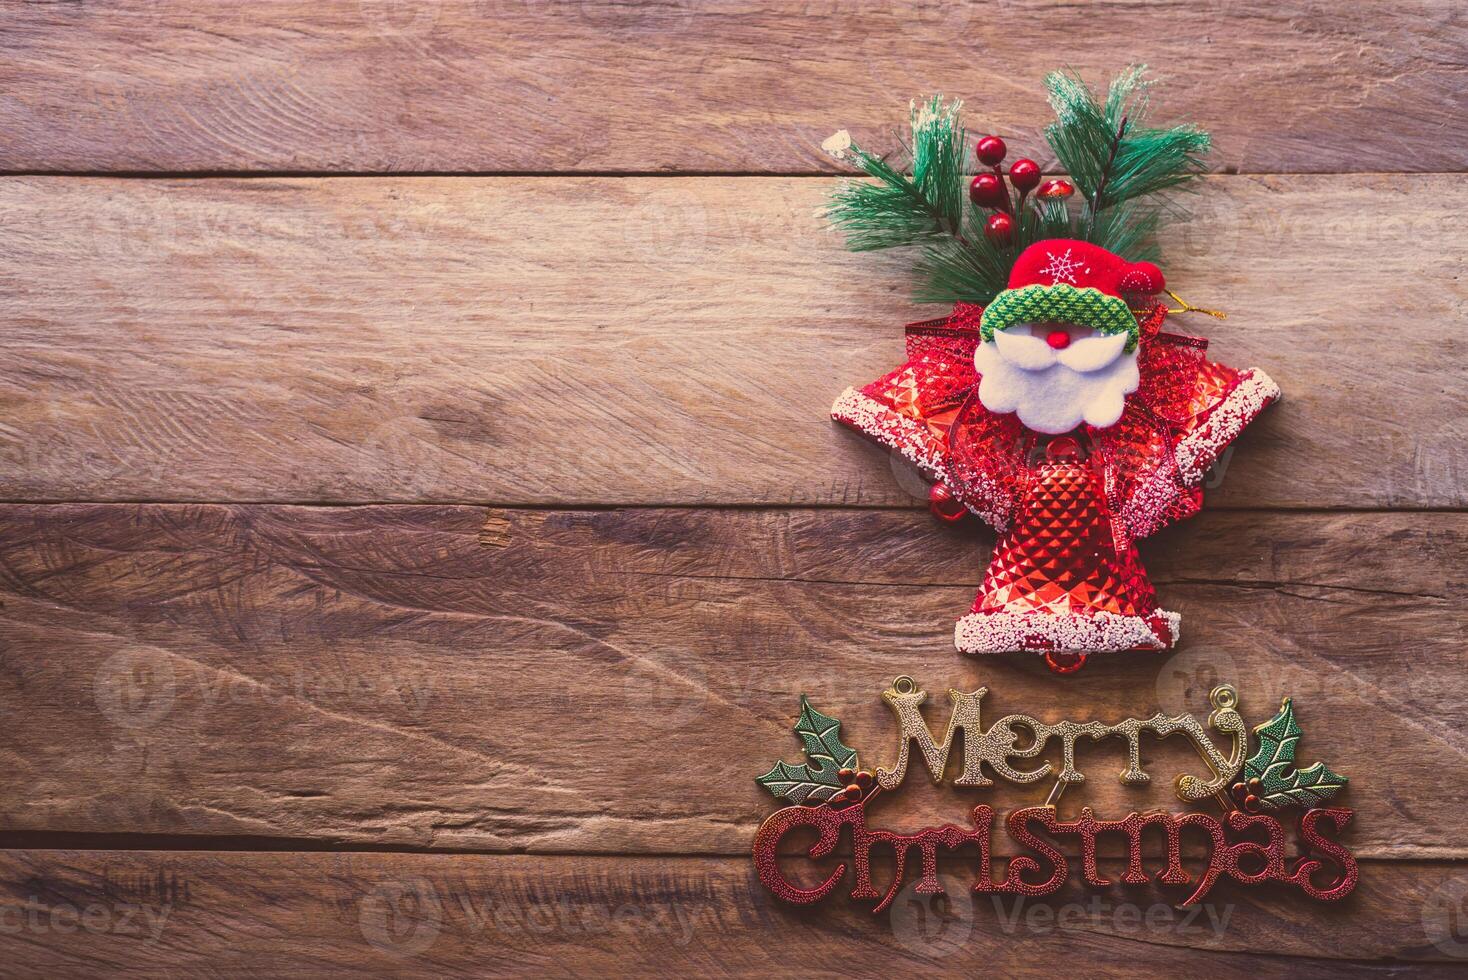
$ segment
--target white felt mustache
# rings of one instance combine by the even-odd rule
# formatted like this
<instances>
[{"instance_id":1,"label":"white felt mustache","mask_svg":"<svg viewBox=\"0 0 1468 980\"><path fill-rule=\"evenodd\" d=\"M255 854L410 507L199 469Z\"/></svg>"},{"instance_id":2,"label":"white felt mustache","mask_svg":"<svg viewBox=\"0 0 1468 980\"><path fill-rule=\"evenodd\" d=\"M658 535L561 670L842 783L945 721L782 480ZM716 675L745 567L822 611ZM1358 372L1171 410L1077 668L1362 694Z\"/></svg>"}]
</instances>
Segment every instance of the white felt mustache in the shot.
<instances>
[{"instance_id":1,"label":"white felt mustache","mask_svg":"<svg viewBox=\"0 0 1468 980\"><path fill-rule=\"evenodd\" d=\"M1087 373L1107 367L1122 353L1128 339L1125 333L1087 337L1074 340L1065 348L1058 350L1052 348L1046 340L1017 331L995 331L994 336L995 346L1003 359L1018 369L1029 371L1041 371L1060 363L1076 372Z\"/></svg>"}]
</instances>

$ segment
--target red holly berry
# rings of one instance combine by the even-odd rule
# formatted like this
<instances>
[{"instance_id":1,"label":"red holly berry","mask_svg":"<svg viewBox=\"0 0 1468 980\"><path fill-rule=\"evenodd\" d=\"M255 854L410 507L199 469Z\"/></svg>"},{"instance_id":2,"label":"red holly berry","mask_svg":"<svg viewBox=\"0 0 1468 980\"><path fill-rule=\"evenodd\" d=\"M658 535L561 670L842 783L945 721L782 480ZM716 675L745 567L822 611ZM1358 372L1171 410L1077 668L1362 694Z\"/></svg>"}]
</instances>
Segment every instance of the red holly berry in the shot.
<instances>
[{"instance_id":1,"label":"red holly berry","mask_svg":"<svg viewBox=\"0 0 1468 980\"><path fill-rule=\"evenodd\" d=\"M873 781L873 777L871 773L866 771L858 771L855 775L855 783L864 790L870 787Z\"/></svg>"},{"instance_id":2,"label":"red holly berry","mask_svg":"<svg viewBox=\"0 0 1468 980\"><path fill-rule=\"evenodd\" d=\"M1062 201L1073 195L1075 191L1074 185L1066 179L1053 178L1041 184L1036 193L1037 197L1044 200L1058 200Z\"/></svg>"},{"instance_id":3,"label":"red holly berry","mask_svg":"<svg viewBox=\"0 0 1468 980\"><path fill-rule=\"evenodd\" d=\"M1012 184L1022 193L1027 193L1038 185L1042 175L1038 163L1025 157L1015 161L1010 167L1009 174Z\"/></svg>"},{"instance_id":4,"label":"red holly berry","mask_svg":"<svg viewBox=\"0 0 1468 980\"><path fill-rule=\"evenodd\" d=\"M850 783L855 775L855 771L849 768L843 768L838 769L838 779L843 783Z\"/></svg>"},{"instance_id":5,"label":"red holly berry","mask_svg":"<svg viewBox=\"0 0 1468 980\"><path fill-rule=\"evenodd\" d=\"M854 783L845 787L843 791L844 797L849 800L855 800L860 798L862 794L862 788Z\"/></svg>"},{"instance_id":6,"label":"red holly berry","mask_svg":"<svg viewBox=\"0 0 1468 980\"><path fill-rule=\"evenodd\" d=\"M985 235L993 242L1000 245L1007 245L1012 239L1014 224L1012 218L1005 212L996 212L987 219L985 227Z\"/></svg>"},{"instance_id":7,"label":"red holly berry","mask_svg":"<svg viewBox=\"0 0 1468 980\"><path fill-rule=\"evenodd\" d=\"M967 513L967 509L952 493L945 483L939 482L931 485L929 504L931 513L938 519L947 523L955 523L961 520Z\"/></svg>"},{"instance_id":8,"label":"red holly berry","mask_svg":"<svg viewBox=\"0 0 1468 980\"><path fill-rule=\"evenodd\" d=\"M999 175L992 173L981 173L974 178L970 186L970 197L973 203L981 207L994 208L1000 208L1006 203L1008 195L1002 179Z\"/></svg>"},{"instance_id":9,"label":"red holly berry","mask_svg":"<svg viewBox=\"0 0 1468 980\"><path fill-rule=\"evenodd\" d=\"M996 166L1004 160L1007 152L1006 143L999 137L992 134L979 139L976 145L976 156L983 163L990 166Z\"/></svg>"}]
</instances>

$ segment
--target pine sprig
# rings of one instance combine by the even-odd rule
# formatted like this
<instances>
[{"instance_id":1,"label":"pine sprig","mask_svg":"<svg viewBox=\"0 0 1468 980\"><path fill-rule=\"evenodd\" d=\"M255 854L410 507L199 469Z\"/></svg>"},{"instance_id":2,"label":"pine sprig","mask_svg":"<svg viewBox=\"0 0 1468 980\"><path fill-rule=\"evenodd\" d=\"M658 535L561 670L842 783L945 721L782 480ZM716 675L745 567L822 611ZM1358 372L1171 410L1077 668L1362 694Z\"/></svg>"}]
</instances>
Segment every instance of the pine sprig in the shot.
<instances>
[{"instance_id":1,"label":"pine sprig","mask_svg":"<svg viewBox=\"0 0 1468 980\"><path fill-rule=\"evenodd\" d=\"M1091 215L1139 197L1182 185L1203 171L1203 158L1212 143L1208 133L1191 124L1165 128L1149 128L1143 125L1149 109L1151 83L1144 79L1145 68L1133 65L1111 81L1104 104L1074 73L1054 72L1045 78L1051 105L1058 119L1044 131L1055 155L1079 189Z\"/></svg>"},{"instance_id":2,"label":"pine sprig","mask_svg":"<svg viewBox=\"0 0 1468 980\"><path fill-rule=\"evenodd\" d=\"M849 161L874 180L844 182L834 194L826 214L832 225L845 233L848 247L855 252L908 246L915 250L916 302L986 304L1004 289L1017 254L1038 240L1066 237L1089 241L1133 261L1158 260L1155 233L1162 220L1181 211L1166 202L1142 197L1181 186L1202 171L1202 158L1211 144L1208 134L1194 126L1146 128L1150 84L1136 66L1112 80L1103 103L1073 74L1054 72L1045 80L1058 120L1045 130L1053 151L1081 193L1079 210L1072 210L1063 200L1031 201L1014 218L1010 240L999 245L983 233L987 212L967 200L966 145L959 101L945 102L940 95L911 105L911 138L905 149L907 165L894 164L851 143L843 132L825 145L838 159Z\"/></svg>"},{"instance_id":3,"label":"pine sprig","mask_svg":"<svg viewBox=\"0 0 1468 980\"><path fill-rule=\"evenodd\" d=\"M953 236L964 222L963 166L966 150L964 129L959 121L960 101L945 103L940 95L922 103L911 104L910 175L854 144L837 150L877 182L845 182L836 192L826 215L832 224L846 233L848 247L855 252L916 244L937 236Z\"/></svg>"}]
</instances>

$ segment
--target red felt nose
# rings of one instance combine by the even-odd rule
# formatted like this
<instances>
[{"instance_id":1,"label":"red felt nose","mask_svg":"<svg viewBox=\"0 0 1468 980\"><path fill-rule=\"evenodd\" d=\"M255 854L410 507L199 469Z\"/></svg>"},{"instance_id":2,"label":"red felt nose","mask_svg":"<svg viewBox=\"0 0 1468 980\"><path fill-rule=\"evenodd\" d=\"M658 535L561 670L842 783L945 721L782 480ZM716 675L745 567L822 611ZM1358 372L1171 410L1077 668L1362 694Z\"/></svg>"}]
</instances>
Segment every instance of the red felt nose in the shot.
<instances>
[{"instance_id":1,"label":"red felt nose","mask_svg":"<svg viewBox=\"0 0 1468 980\"><path fill-rule=\"evenodd\" d=\"M1069 346L1071 342L1070 334L1064 330L1056 330L1049 333L1046 339L1048 344L1054 349L1063 349Z\"/></svg>"}]
</instances>

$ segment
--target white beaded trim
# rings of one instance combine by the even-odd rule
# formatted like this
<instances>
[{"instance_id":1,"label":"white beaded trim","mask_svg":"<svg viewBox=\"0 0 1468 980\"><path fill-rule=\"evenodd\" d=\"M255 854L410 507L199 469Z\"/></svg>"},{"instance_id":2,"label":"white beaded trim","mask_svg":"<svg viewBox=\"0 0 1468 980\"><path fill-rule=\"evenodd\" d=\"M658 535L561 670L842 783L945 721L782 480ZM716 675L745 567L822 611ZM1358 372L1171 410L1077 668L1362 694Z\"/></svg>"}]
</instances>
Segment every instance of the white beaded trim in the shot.
<instances>
[{"instance_id":1,"label":"white beaded trim","mask_svg":"<svg viewBox=\"0 0 1468 980\"><path fill-rule=\"evenodd\" d=\"M941 478L942 460L937 454L923 451L929 437L922 424L899 414L852 387L847 389L834 402L830 413L833 419L856 429L880 444L899 453L932 480Z\"/></svg>"},{"instance_id":2,"label":"white beaded trim","mask_svg":"<svg viewBox=\"0 0 1468 980\"><path fill-rule=\"evenodd\" d=\"M1135 488L1131 497L1124 506L1124 521L1134 538L1145 538L1160 529L1169 510L1186 490L1201 483L1218 456L1265 407L1282 396L1278 386L1263 370L1252 368L1241 372L1239 383L1213 410L1199 429L1182 439L1174 449L1174 465L1157 472L1151 482Z\"/></svg>"},{"instance_id":3,"label":"white beaded trim","mask_svg":"<svg viewBox=\"0 0 1468 980\"><path fill-rule=\"evenodd\" d=\"M1281 397L1281 389L1263 370L1252 368L1241 373L1240 381L1224 400L1213 410L1200 428L1182 440L1175 449L1180 478L1185 486L1193 486L1201 482L1219 455L1265 407Z\"/></svg>"},{"instance_id":4,"label":"white beaded trim","mask_svg":"<svg viewBox=\"0 0 1468 980\"><path fill-rule=\"evenodd\" d=\"M854 388L848 388L833 404L830 415L833 419L858 430L881 445L899 453L932 480L943 481L944 461L939 455L925 452L920 448L928 442L928 435L923 425L898 413ZM1003 503L1007 498L1004 492L986 480L979 490L983 500L976 502L965 501L965 507L1000 533L1008 529L1009 517Z\"/></svg>"},{"instance_id":5,"label":"white beaded trim","mask_svg":"<svg viewBox=\"0 0 1468 980\"><path fill-rule=\"evenodd\" d=\"M1021 613L972 613L959 620L955 627L955 645L960 652L972 654L1018 651L1099 653L1143 649L1167 649L1176 643L1180 630L1180 614L1159 610L1147 617L1125 616L1107 612L1059 614L1038 611ZM1165 642L1158 638L1153 625L1164 627L1169 637Z\"/></svg>"}]
</instances>

